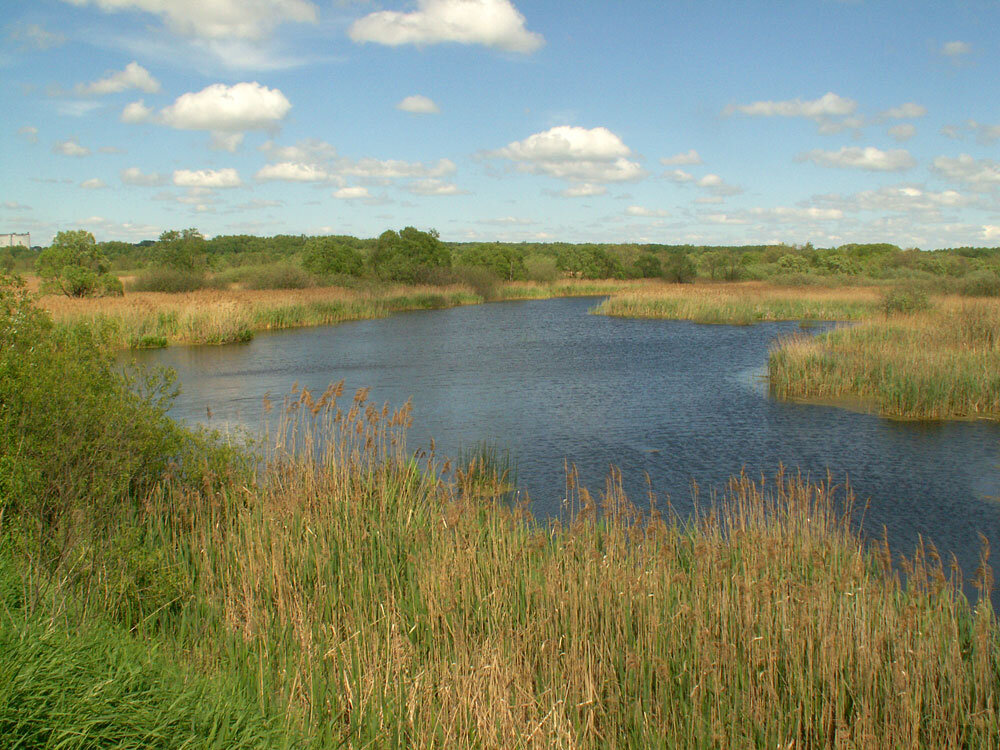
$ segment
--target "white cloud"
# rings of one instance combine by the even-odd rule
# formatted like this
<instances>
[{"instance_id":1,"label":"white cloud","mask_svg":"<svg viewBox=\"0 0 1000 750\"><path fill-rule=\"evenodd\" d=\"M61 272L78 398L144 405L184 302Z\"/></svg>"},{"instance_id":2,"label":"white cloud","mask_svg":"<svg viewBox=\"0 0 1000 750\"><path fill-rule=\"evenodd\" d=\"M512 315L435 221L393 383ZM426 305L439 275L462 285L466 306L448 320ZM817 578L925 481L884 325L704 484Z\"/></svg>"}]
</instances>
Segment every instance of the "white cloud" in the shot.
<instances>
[{"instance_id":1,"label":"white cloud","mask_svg":"<svg viewBox=\"0 0 1000 750\"><path fill-rule=\"evenodd\" d=\"M979 142L987 145L991 145L1000 138L1000 125L992 125L978 122L974 120L967 120L966 127L975 134Z\"/></svg>"},{"instance_id":2,"label":"white cloud","mask_svg":"<svg viewBox=\"0 0 1000 750\"><path fill-rule=\"evenodd\" d=\"M939 131L940 134L952 139L957 139L961 137L958 126L952 125L946 125L941 127Z\"/></svg>"},{"instance_id":3,"label":"white cloud","mask_svg":"<svg viewBox=\"0 0 1000 750\"><path fill-rule=\"evenodd\" d=\"M224 133L231 133L252 130L272 130L285 117L291 108L291 104L280 90L267 88L256 82L243 82L230 86L219 83L211 85L200 91L185 93L172 104L159 113L158 120L172 128L184 130L201 130Z\"/></svg>"},{"instance_id":4,"label":"white cloud","mask_svg":"<svg viewBox=\"0 0 1000 750\"><path fill-rule=\"evenodd\" d=\"M441 112L436 103L428 97L421 95L412 95L406 97L397 104L396 108L400 110L416 114L435 114Z\"/></svg>"},{"instance_id":5,"label":"white cloud","mask_svg":"<svg viewBox=\"0 0 1000 750\"><path fill-rule=\"evenodd\" d=\"M99 189L106 188L107 184L102 180L98 178L92 178L81 182L80 187L87 189Z\"/></svg>"},{"instance_id":6,"label":"white cloud","mask_svg":"<svg viewBox=\"0 0 1000 750\"><path fill-rule=\"evenodd\" d=\"M314 182L326 182L332 177L325 169L317 165L298 162L281 162L265 165L256 173L255 178L260 181Z\"/></svg>"},{"instance_id":7,"label":"white cloud","mask_svg":"<svg viewBox=\"0 0 1000 750\"><path fill-rule=\"evenodd\" d=\"M977 160L967 154L960 154L957 158L953 158L941 156L934 159L932 169L940 175L949 180L965 183L975 190L987 190L996 187L1000 182L1000 163L987 159Z\"/></svg>"},{"instance_id":8,"label":"white cloud","mask_svg":"<svg viewBox=\"0 0 1000 750\"><path fill-rule=\"evenodd\" d=\"M590 197L603 195L607 193L607 188L603 185L598 185L590 183L582 183L566 188L558 194L564 197Z\"/></svg>"},{"instance_id":9,"label":"white cloud","mask_svg":"<svg viewBox=\"0 0 1000 750\"><path fill-rule=\"evenodd\" d=\"M480 44L513 52L532 53L544 45L544 37L525 28L525 19L509 0L417 0L417 10L407 13L395 11L377 11L356 21L349 30L350 38L357 43L370 42L392 46L408 44L425 45L447 42L466 44Z\"/></svg>"},{"instance_id":10,"label":"white cloud","mask_svg":"<svg viewBox=\"0 0 1000 750\"><path fill-rule=\"evenodd\" d=\"M557 126L546 131L534 134L521 141L513 142L503 148L486 155L496 158L504 158L516 162L519 170L534 174L543 174L573 182L597 183L631 181L641 179L646 173L639 164L626 158L632 153L616 134L603 127L589 129L573 126Z\"/></svg>"},{"instance_id":11,"label":"white cloud","mask_svg":"<svg viewBox=\"0 0 1000 750\"><path fill-rule=\"evenodd\" d=\"M637 205L633 205L626 208L625 212L627 216L646 217L666 217L670 215L670 211L659 209L653 209Z\"/></svg>"},{"instance_id":12,"label":"white cloud","mask_svg":"<svg viewBox=\"0 0 1000 750\"><path fill-rule=\"evenodd\" d=\"M16 201L4 201L3 206L4 209L12 211L25 211L32 210L30 206L20 203Z\"/></svg>"},{"instance_id":13,"label":"white cloud","mask_svg":"<svg viewBox=\"0 0 1000 750\"><path fill-rule=\"evenodd\" d=\"M450 196L467 194L466 192L457 187L455 184L438 179L430 178L411 182L406 187L407 191L415 195L428 196Z\"/></svg>"},{"instance_id":14,"label":"white cloud","mask_svg":"<svg viewBox=\"0 0 1000 750\"><path fill-rule=\"evenodd\" d=\"M679 169L675 169L664 174L664 177L673 182L680 183L686 183L694 181L694 176L686 171Z\"/></svg>"},{"instance_id":15,"label":"white cloud","mask_svg":"<svg viewBox=\"0 0 1000 750\"><path fill-rule=\"evenodd\" d=\"M122 170L120 173L120 178L123 183L138 186L156 186L164 184L166 180L164 176L158 173L143 174L139 168L134 166Z\"/></svg>"},{"instance_id":16,"label":"white cloud","mask_svg":"<svg viewBox=\"0 0 1000 750\"><path fill-rule=\"evenodd\" d=\"M210 144L211 150L226 151L231 153L237 151L243 142L245 135L241 132L217 132L212 133Z\"/></svg>"},{"instance_id":17,"label":"white cloud","mask_svg":"<svg viewBox=\"0 0 1000 750\"><path fill-rule=\"evenodd\" d=\"M848 98L842 97L832 92L828 92L817 100L803 100L799 98L781 101L759 101L744 105L734 105L727 108L726 113L731 114L737 112L752 116L764 116L801 117L813 119L835 116L845 116L853 114L857 107L856 101Z\"/></svg>"},{"instance_id":18,"label":"white cloud","mask_svg":"<svg viewBox=\"0 0 1000 750\"><path fill-rule=\"evenodd\" d=\"M747 219L720 213L714 213L712 214L704 214L702 218L712 224L733 225L743 225L749 223Z\"/></svg>"},{"instance_id":19,"label":"white cloud","mask_svg":"<svg viewBox=\"0 0 1000 750\"><path fill-rule=\"evenodd\" d=\"M11 39L21 42L25 45L40 50L45 50L62 45L66 39L65 35L57 32L50 32L37 24L29 24L16 27L10 34Z\"/></svg>"},{"instance_id":20,"label":"white cloud","mask_svg":"<svg viewBox=\"0 0 1000 750\"><path fill-rule=\"evenodd\" d=\"M400 160L382 160L371 158L363 158L356 161L344 160L338 164L337 171L342 174L350 176L382 180L404 178L438 178L455 172L456 168L455 164L449 159L441 159L430 165L426 165L420 162L408 162Z\"/></svg>"},{"instance_id":21,"label":"white cloud","mask_svg":"<svg viewBox=\"0 0 1000 750\"><path fill-rule=\"evenodd\" d=\"M152 109L146 106L143 100L139 100L125 105L120 118L123 123L135 124L147 121L152 118Z\"/></svg>"},{"instance_id":22,"label":"white cloud","mask_svg":"<svg viewBox=\"0 0 1000 750\"><path fill-rule=\"evenodd\" d=\"M103 78L87 84L78 84L73 91L79 96L102 95L121 92L129 89L137 89L150 93L155 93L161 90L160 83L144 68L134 61L128 64L123 71L110 72Z\"/></svg>"},{"instance_id":23,"label":"white cloud","mask_svg":"<svg viewBox=\"0 0 1000 750\"><path fill-rule=\"evenodd\" d=\"M260 150L266 153L275 160L280 161L298 162L310 164L317 164L334 159L337 155L335 147L319 139L305 139L292 146L279 146L272 141L268 141L260 146Z\"/></svg>"},{"instance_id":24,"label":"white cloud","mask_svg":"<svg viewBox=\"0 0 1000 750\"><path fill-rule=\"evenodd\" d=\"M536 222L530 219L511 216L506 216L494 218L477 220L477 223L486 225L507 226L523 226L535 224Z\"/></svg>"},{"instance_id":25,"label":"white cloud","mask_svg":"<svg viewBox=\"0 0 1000 750\"><path fill-rule=\"evenodd\" d=\"M692 149L686 152L679 153L669 157L660 158L660 163L665 166L697 165L702 164L702 159L696 150Z\"/></svg>"},{"instance_id":26,"label":"white cloud","mask_svg":"<svg viewBox=\"0 0 1000 750\"><path fill-rule=\"evenodd\" d=\"M242 184L238 172L232 168L223 168L216 170L176 170L173 174L173 182L176 186L198 188L231 188L238 187Z\"/></svg>"},{"instance_id":27,"label":"white cloud","mask_svg":"<svg viewBox=\"0 0 1000 750\"><path fill-rule=\"evenodd\" d=\"M910 139L916 135L916 128L911 124L899 124L888 129L888 135L898 142L903 142Z\"/></svg>"},{"instance_id":28,"label":"white cloud","mask_svg":"<svg viewBox=\"0 0 1000 750\"><path fill-rule=\"evenodd\" d=\"M839 209L833 209L813 207L804 208L796 207L777 206L768 208L756 207L749 210L749 215L755 219L783 223L802 221L833 221L842 219L844 215L843 211Z\"/></svg>"},{"instance_id":29,"label":"white cloud","mask_svg":"<svg viewBox=\"0 0 1000 750\"><path fill-rule=\"evenodd\" d=\"M161 17L174 32L209 39L239 38L248 39L260 39L269 35L276 25L286 22L315 23L317 19L316 6L307 0L63 0L77 6L93 5L107 12L131 10L147 12Z\"/></svg>"},{"instance_id":30,"label":"white cloud","mask_svg":"<svg viewBox=\"0 0 1000 750\"><path fill-rule=\"evenodd\" d=\"M821 149L814 149L797 156L796 161L810 161L819 166L839 168L851 168L872 171L901 171L915 166L916 162L908 151L901 149L886 151L873 147L843 147L838 151L825 151Z\"/></svg>"},{"instance_id":31,"label":"white cloud","mask_svg":"<svg viewBox=\"0 0 1000 750\"><path fill-rule=\"evenodd\" d=\"M951 41L943 44L941 51L943 55L954 58L970 54L972 51L972 47L969 43L961 41Z\"/></svg>"},{"instance_id":32,"label":"white cloud","mask_svg":"<svg viewBox=\"0 0 1000 750\"><path fill-rule=\"evenodd\" d=\"M707 174L697 180L698 187L704 188L716 196L734 195L742 193L743 189L737 186L726 183L719 175L713 174Z\"/></svg>"},{"instance_id":33,"label":"white cloud","mask_svg":"<svg viewBox=\"0 0 1000 750\"><path fill-rule=\"evenodd\" d=\"M880 113L880 119L912 119L922 117L927 114L927 109L923 106L912 102L908 102L899 106L891 108Z\"/></svg>"},{"instance_id":34,"label":"white cloud","mask_svg":"<svg viewBox=\"0 0 1000 750\"><path fill-rule=\"evenodd\" d=\"M929 191L922 186L914 184L902 184L864 191L848 196L833 194L815 196L812 201L826 207L844 211L876 211L880 212L938 214L942 209L962 207L975 204L978 199L969 197L954 190L947 190L939 192Z\"/></svg>"},{"instance_id":35,"label":"white cloud","mask_svg":"<svg viewBox=\"0 0 1000 750\"><path fill-rule=\"evenodd\" d=\"M24 137L30 143L38 143L38 128L33 126L24 126L18 129L18 134Z\"/></svg>"},{"instance_id":36,"label":"white cloud","mask_svg":"<svg viewBox=\"0 0 1000 750\"><path fill-rule=\"evenodd\" d=\"M352 187L345 187L338 190L333 193L333 197L340 199L346 200L367 199L372 198L367 188L362 186L354 186Z\"/></svg>"},{"instance_id":37,"label":"white cloud","mask_svg":"<svg viewBox=\"0 0 1000 750\"><path fill-rule=\"evenodd\" d=\"M996 225L984 225L982 228L982 235L983 239L989 241L996 240L1000 240L1000 226Z\"/></svg>"},{"instance_id":38,"label":"white cloud","mask_svg":"<svg viewBox=\"0 0 1000 750\"><path fill-rule=\"evenodd\" d=\"M77 143L75 137L68 140L54 144L53 148L53 152L68 156L77 157L83 157L91 154L91 150Z\"/></svg>"}]
</instances>

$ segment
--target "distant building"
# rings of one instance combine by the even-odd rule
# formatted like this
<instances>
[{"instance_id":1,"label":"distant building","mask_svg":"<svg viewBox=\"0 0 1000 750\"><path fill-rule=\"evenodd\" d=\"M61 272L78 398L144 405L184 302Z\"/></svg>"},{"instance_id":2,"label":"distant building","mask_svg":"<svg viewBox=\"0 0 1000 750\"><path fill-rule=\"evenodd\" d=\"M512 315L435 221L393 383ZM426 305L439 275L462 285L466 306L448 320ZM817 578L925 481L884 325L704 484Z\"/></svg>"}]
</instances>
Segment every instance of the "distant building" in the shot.
<instances>
[{"instance_id":1,"label":"distant building","mask_svg":"<svg viewBox=\"0 0 1000 750\"><path fill-rule=\"evenodd\" d=\"M0 247L9 247L22 246L27 248L31 248L30 233L9 233L5 234L0 234Z\"/></svg>"}]
</instances>

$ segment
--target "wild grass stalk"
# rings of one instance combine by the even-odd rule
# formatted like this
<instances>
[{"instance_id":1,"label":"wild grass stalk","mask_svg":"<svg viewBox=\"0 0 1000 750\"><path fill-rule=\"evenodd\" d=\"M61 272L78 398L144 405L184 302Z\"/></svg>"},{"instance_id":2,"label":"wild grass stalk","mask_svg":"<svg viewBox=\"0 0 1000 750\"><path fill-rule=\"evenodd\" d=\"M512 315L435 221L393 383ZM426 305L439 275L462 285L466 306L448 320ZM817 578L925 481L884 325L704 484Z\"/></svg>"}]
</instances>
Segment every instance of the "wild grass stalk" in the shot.
<instances>
[{"instance_id":1,"label":"wild grass stalk","mask_svg":"<svg viewBox=\"0 0 1000 750\"><path fill-rule=\"evenodd\" d=\"M432 456L409 456L404 447L410 409L373 405L362 390L346 401L340 384L321 394L298 389L280 408L285 421L272 431L265 472L256 484L233 485L215 493L164 493L150 503L144 524L146 543L166 549L193 592L184 606L155 613L134 627L138 637L155 640L193 670L224 676L266 714L284 716L290 731L310 737L313 746L438 748L728 746L996 747L1000 736L1000 643L988 596L972 607L961 594L955 571L943 566L932 547L920 548L904 563L905 583L894 575L887 548L867 548L852 529L850 490L780 472L771 480L737 476L721 496L700 503L695 517L682 520L650 498L640 509L626 497L614 473L601 493L591 494L569 474L566 501L577 511L563 523L531 524L521 510L497 502Z\"/></svg>"}]
</instances>

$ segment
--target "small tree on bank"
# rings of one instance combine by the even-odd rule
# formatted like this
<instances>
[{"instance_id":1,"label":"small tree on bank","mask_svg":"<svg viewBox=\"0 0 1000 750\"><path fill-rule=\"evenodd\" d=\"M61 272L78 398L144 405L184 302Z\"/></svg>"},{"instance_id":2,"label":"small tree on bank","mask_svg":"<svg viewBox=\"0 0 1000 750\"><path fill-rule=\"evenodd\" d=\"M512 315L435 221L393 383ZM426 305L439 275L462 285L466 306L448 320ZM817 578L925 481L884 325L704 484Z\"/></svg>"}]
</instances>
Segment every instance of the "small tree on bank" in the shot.
<instances>
[{"instance_id":1,"label":"small tree on bank","mask_svg":"<svg viewBox=\"0 0 1000 750\"><path fill-rule=\"evenodd\" d=\"M43 288L49 291L57 291L71 297L82 297L98 295L109 296L118 296L124 293L120 279L109 273L110 263L98 247L92 234L85 230L68 230L57 233L50 247L41 252L36 262L36 270L43 281Z\"/></svg>"}]
</instances>

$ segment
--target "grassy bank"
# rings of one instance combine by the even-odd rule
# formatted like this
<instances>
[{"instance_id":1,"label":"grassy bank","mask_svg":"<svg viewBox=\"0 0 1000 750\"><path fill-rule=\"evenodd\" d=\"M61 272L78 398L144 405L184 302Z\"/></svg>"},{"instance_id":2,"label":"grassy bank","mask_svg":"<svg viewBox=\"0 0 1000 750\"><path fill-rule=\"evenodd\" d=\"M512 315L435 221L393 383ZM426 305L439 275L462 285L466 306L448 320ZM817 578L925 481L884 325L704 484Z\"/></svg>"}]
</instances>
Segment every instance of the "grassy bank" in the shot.
<instances>
[{"instance_id":1,"label":"grassy bank","mask_svg":"<svg viewBox=\"0 0 1000 750\"><path fill-rule=\"evenodd\" d=\"M885 547L866 548L849 523L850 494L784 474L760 483L741 476L690 520L677 518L650 498L633 505L613 474L603 492L593 495L567 477L567 517L544 526L490 495L508 489L489 467L506 468L503 456L485 449L454 462L403 450L410 408L390 409L334 385L322 394L296 391L280 407L284 421L259 449L262 465L211 434L188 432L163 416L168 400L154 380L139 388L86 331L53 328L21 294L0 289L0 734L13 746L417 748L610 748L731 746L996 747L1000 736L1000 636L987 596L973 607L932 549L921 549L903 563L906 584L894 577ZM984 568L977 582L987 591L990 573Z\"/></svg>"},{"instance_id":2,"label":"grassy bank","mask_svg":"<svg viewBox=\"0 0 1000 750\"><path fill-rule=\"evenodd\" d=\"M881 298L879 289L870 287L854 287L844 288L776 286L763 282L708 284L649 284L638 290L615 294L594 309L594 313L621 317L690 320L700 323L745 325L766 321L793 320L835 320L850 321L869 318L879 310Z\"/></svg>"},{"instance_id":3,"label":"grassy bank","mask_svg":"<svg viewBox=\"0 0 1000 750\"><path fill-rule=\"evenodd\" d=\"M775 343L769 359L769 374L772 393L782 398L833 401L849 399L889 416L908 418L1000 418L1000 305L996 301L941 299L929 310L880 317L816 337L795 336Z\"/></svg>"},{"instance_id":4,"label":"grassy bank","mask_svg":"<svg viewBox=\"0 0 1000 750\"><path fill-rule=\"evenodd\" d=\"M454 286L376 286L353 288L337 287L273 290L202 290L185 293L132 292L122 297L84 298L49 295L41 298L40 303L52 316L57 324L83 324L92 328L106 328L114 345L120 349L177 344L218 344L248 341L259 331L331 324L354 320L380 318L401 311L443 308L486 301L483 295L470 287ZM551 284L520 282L500 284L490 290L489 299L533 299L610 293L628 287L630 282L568 281Z\"/></svg>"}]
</instances>

